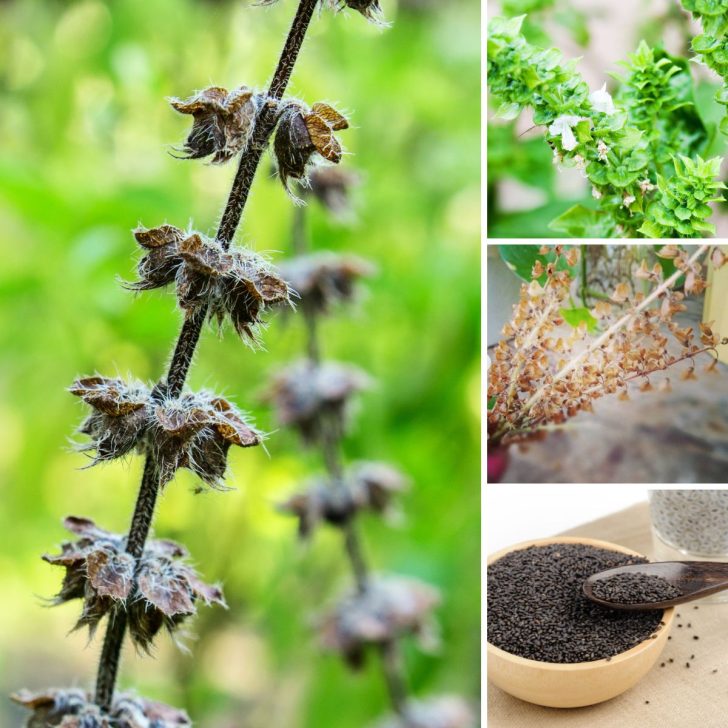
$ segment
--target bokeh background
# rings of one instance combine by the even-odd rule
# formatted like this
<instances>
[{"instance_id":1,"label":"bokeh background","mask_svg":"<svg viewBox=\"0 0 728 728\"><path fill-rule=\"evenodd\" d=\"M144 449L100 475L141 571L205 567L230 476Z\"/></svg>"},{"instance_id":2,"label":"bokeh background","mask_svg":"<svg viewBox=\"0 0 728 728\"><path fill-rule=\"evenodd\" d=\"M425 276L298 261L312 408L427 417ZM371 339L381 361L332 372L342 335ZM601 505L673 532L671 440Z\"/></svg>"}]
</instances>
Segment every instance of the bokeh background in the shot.
<instances>
[{"instance_id":1,"label":"bokeh background","mask_svg":"<svg viewBox=\"0 0 728 728\"><path fill-rule=\"evenodd\" d=\"M130 231L140 221L150 227L165 222L213 232L235 169L174 160L167 151L186 136L189 120L172 112L164 99L210 85L266 84L296 4L289 0L262 9L243 2L185 0L55 1L10 0L0 3L0 575L0 692L57 685L91 686L100 644L80 632L67 635L79 613L75 602L48 610L41 599L57 592L62 573L39 559L65 539L60 520L67 514L85 515L116 532L127 529L140 474L140 458L81 471L85 458L69 449L69 440L84 411L64 389L80 373L122 374L155 381L161 374L181 321L169 291L133 296L114 279L132 279L137 252ZM410 475L413 487L401 502L407 518L395 529L368 517L362 525L368 556L378 569L421 577L442 589L442 650L432 657L406 644L406 662L413 693L458 692L475 702L479 686L479 244L479 8L470 0L383 0L392 28L382 33L354 13L323 13L315 20L290 90L307 101L330 100L351 114L354 128L340 135L350 153L343 163L360 171L362 184L355 190L356 224L337 226L313 203L308 215L315 248L352 251L376 262L380 270L360 302L326 321L323 332L327 356L354 362L374 375L378 386L363 398L346 450L347 458L391 460ZM337 534L321 531L307 549L296 543L294 521L275 513L275 503L321 466L315 453L303 453L293 434L275 431L263 448L231 453L231 492L194 495L195 479L184 472L166 489L157 512L156 534L186 543L206 581L223 581L230 611L201 608L186 655L161 635L154 660L125 650L121 684L188 710L199 727L360 727L387 711L386 694L374 659L360 675L348 672L336 656L320 654L310 622L351 580ZM231 335L206 330L190 380L191 388L212 387L255 415L259 427L274 432L277 424L259 397L271 372L302 352L302 324L295 316L276 315L265 335L266 350L253 353ZM259 173L238 240L280 259L290 253L291 204L265 162ZM18 725L20 712L0 698L0 725Z\"/></svg>"}]
</instances>

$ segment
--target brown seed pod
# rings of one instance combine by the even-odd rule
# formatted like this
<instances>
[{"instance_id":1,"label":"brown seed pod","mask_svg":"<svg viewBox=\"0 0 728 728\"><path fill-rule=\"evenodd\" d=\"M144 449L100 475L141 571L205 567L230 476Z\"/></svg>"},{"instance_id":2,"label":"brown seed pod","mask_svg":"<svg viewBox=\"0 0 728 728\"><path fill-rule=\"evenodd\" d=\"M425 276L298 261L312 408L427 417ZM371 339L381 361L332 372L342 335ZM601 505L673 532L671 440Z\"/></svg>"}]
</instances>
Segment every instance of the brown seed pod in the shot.
<instances>
[{"instance_id":1,"label":"brown seed pod","mask_svg":"<svg viewBox=\"0 0 728 728\"><path fill-rule=\"evenodd\" d=\"M141 445L149 424L150 391L143 383L135 382L128 384L118 379L96 376L78 379L68 390L73 394L79 397L93 409L92 413L82 424L78 431L91 437L91 442L78 448L84 451L94 451L93 463L122 457Z\"/></svg>"},{"instance_id":2,"label":"brown seed pod","mask_svg":"<svg viewBox=\"0 0 728 728\"><path fill-rule=\"evenodd\" d=\"M178 468L183 467L192 470L210 487L223 488L221 481L225 474L227 466L227 454L231 445L246 447L258 445L262 440L262 435L251 426L244 415L226 400L205 392L196 394L186 393L175 399L166 400L154 408L153 422L150 428L149 444L154 450L160 469L160 482L162 486L171 480Z\"/></svg>"},{"instance_id":3,"label":"brown seed pod","mask_svg":"<svg viewBox=\"0 0 728 728\"><path fill-rule=\"evenodd\" d=\"M372 462L361 462L352 467L345 475L341 483L331 483L329 479L319 477L311 480L305 489L295 494L279 505L279 510L297 517L299 522L299 538L305 539L309 538L320 522L325 522L334 526L343 526L358 512L368 510L385 515L390 509L392 496L404 490L407 483L406 478L396 469L384 463Z\"/></svg>"},{"instance_id":4,"label":"brown seed pod","mask_svg":"<svg viewBox=\"0 0 728 728\"><path fill-rule=\"evenodd\" d=\"M148 650L155 635L164 625L171 633L188 617L196 612L195 602L200 598L208 605L214 603L225 606L221 590L217 587L203 583L192 568L184 562L188 552L173 541L161 540L148 541L137 566L133 557L126 552L126 536L109 532L96 526L92 520L69 516L63 523L66 528L80 537L77 541L62 543L60 554L43 556L48 563L65 567L66 571L61 590L52 602L58 604L78 598L83 599L83 610L75 628L87 626L92 634L103 617L117 606L126 610L131 638L141 647ZM135 566L137 583L134 589Z\"/></svg>"},{"instance_id":5,"label":"brown seed pod","mask_svg":"<svg viewBox=\"0 0 728 728\"><path fill-rule=\"evenodd\" d=\"M339 652L353 669L363 666L367 646L384 644L404 634L414 634L419 637L423 647L432 647L436 641L436 634L432 611L440 600L438 590L417 580L390 576L371 577L364 593L358 592L345 596L331 613L321 620L319 630L322 646L326 649Z\"/></svg>"},{"instance_id":6,"label":"brown seed pod","mask_svg":"<svg viewBox=\"0 0 728 728\"><path fill-rule=\"evenodd\" d=\"M131 289L144 290L165 286L175 280L178 300L181 308L190 313L205 305L209 307L209 316L220 324L228 317L236 331L243 339L253 344L257 343L257 332L263 323L262 314L270 306L283 303L290 304L289 288L270 265L260 256L247 249L225 250L219 242L197 232L185 233L177 228L165 225L151 230L141 229L135 233L138 242L148 251L138 266L140 281L128 285Z\"/></svg>"},{"instance_id":7,"label":"brown seed pod","mask_svg":"<svg viewBox=\"0 0 728 728\"><path fill-rule=\"evenodd\" d=\"M171 106L180 113L193 115L193 128L182 148L185 159L197 159L212 155L212 164L223 164L245 149L250 138L259 106L259 101L253 90L244 85L230 92L221 87L208 87L186 100L174 98L170 99Z\"/></svg>"},{"instance_id":8,"label":"brown seed pod","mask_svg":"<svg viewBox=\"0 0 728 728\"><path fill-rule=\"evenodd\" d=\"M328 104L317 102L310 109L298 102L289 102L281 115L276 132L273 148L279 175L286 189L290 193L288 182L289 178L302 179L306 177L308 167L315 153L336 165L341 159L342 149L333 132L348 128L349 124L345 117Z\"/></svg>"},{"instance_id":9,"label":"brown seed pod","mask_svg":"<svg viewBox=\"0 0 728 728\"><path fill-rule=\"evenodd\" d=\"M342 221L347 221L354 217L350 199L350 189L358 183L358 176L349 170L331 166L321 166L312 168L308 175L309 187L311 192L322 205L336 218Z\"/></svg>"},{"instance_id":10,"label":"brown seed pod","mask_svg":"<svg viewBox=\"0 0 728 728\"><path fill-rule=\"evenodd\" d=\"M356 281L360 278L373 275L375 268L366 261L356 256L338 254L324 251L295 257L281 264L279 271L280 275L298 295L303 306L307 306L318 313L327 313L334 303L351 301L354 297Z\"/></svg>"},{"instance_id":11,"label":"brown seed pod","mask_svg":"<svg viewBox=\"0 0 728 728\"><path fill-rule=\"evenodd\" d=\"M357 393L370 386L371 380L363 371L355 367L335 362L316 364L307 359L295 363L275 375L264 397L265 401L272 402L277 410L278 419L282 425L296 427L306 444L312 444L318 441L321 435L322 419L327 419L335 430L340 431L344 428L351 398Z\"/></svg>"}]
</instances>

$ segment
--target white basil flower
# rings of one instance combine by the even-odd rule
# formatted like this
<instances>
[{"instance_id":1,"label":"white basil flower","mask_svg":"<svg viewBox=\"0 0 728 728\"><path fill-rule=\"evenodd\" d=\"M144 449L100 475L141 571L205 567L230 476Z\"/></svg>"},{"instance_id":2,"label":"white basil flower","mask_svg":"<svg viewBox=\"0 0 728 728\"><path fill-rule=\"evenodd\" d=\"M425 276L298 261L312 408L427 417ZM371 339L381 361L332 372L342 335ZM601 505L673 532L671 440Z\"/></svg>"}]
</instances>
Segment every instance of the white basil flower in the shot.
<instances>
[{"instance_id":1,"label":"white basil flower","mask_svg":"<svg viewBox=\"0 0 728 728\"><path fill-rule=\"evenodd\" d=\"M553 135L560 135L563 149L567 151L571 151L577 147L577 141L572 128L585 118L572 115L563 115L556 118L548 128L549 133Z\"/></svg>"},{"instance_id":2,"label":"white basil flower","mask_svg":"<svg viewBox=\"0 0 728 728\"><path fill-rule=\"evenodd\" d=\"M591 93L589 97L593 107L596 111L604 113L608 115L615 113L615 108L613 100L610 94L606 90L606 81L601 88Z\"/></svg>"}]
</instances>

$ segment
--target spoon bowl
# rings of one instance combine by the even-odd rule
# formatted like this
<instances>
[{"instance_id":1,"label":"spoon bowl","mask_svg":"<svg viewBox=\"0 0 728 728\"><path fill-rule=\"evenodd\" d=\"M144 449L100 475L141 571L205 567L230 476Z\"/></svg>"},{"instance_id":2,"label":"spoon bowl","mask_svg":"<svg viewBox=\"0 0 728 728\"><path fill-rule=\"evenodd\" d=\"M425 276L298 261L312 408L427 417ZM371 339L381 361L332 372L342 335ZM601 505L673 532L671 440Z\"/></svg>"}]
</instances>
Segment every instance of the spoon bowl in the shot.
<instances>
[{"instance_id":1,"label":"spoon bowl","mask_svg":"<svg viewBox=\"0 0 728 728\"><path fill-rule=\"evenodd\" d=\"M583 593L591 601L613 609L628 610L664 609L705 597L728 588L728 563L701 561L668 561L618 567L597 573L589 577L583 584ZM659 577L680 591L680 596L661 601L634 603L626 603L606 600L595 595L593 589L595 582L621 574L644 575Z\"/></svg>"},{"instance_id":2,"label":"spoon bowl","mask_svg":"<svg viewBox=\"0 0 728 728\"><path fill-rule=\"evenodd\" d=\"M489 681L512 696L534 704L557 708L571 708L589 706L611 699L636 685L656 663L666 644L675 613L674 608L663 611L663 626L657 633L628 650L610 658L578 663L549 663L521 657L507 652L487 642L487 672ZM542 546L555 543L582 544L635 556L642 555L615 543L582 537L569 537L564 536L523 542L494 553L487 560L488 567L510 552L533 546Z\"/></svg>"}]
</instances>

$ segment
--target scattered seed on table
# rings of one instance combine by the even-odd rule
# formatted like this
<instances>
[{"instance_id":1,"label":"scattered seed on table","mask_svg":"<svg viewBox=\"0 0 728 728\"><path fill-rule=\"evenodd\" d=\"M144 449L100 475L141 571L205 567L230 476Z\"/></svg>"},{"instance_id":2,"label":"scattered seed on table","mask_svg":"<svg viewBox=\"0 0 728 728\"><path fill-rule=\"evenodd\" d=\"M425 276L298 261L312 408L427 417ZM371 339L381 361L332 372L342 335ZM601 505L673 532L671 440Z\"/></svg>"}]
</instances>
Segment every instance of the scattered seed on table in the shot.
<instances>
[{"instance_id":1,"label":"scattered seed on table","mask_svg":"<svg viewBox=\"0 0 728 728\"><path fill-rule=\"evenodd\" d=\"M649 704L650 702L651 701L647 700L646 699L645 704Z\"/></svg>"},{"instance_id":2,"label":"scattered seed on table","mask_svg":"<svg viewBox=\"0 0 728 728\"><path fill-rule=\"evenodd\" d=\"M488 642L512 654L544 662L569 663L607 659L628 650L654 634L664 616L663 610L625 611L609 609L589 601L582 593L583 582L595 573L620 566L648 563L643 558L581 544L547 544L510 552L491 565L487 571Z\"/></svg>"},{"instance_id":3,"label":"scattered seed on table","mask_svg":"<svg viewBox=\"0 0 728 728\"><path fill-rule=\"evenodd\" d=\"M686 668L690 668L690 662L686 662Z\"/></svg>"},{"instance_id":4,"label":"scattered seed on table","mask_svg":"<svg viewBox=\"0 0 728 728\"><path fill-rule=\"evenodd\" d=\"M713 669L712 672L712 674L714 674L718 672L718 669Z\"/></svg>"},{"instance_id":5,"label":"scattered seed on table","mask_svg":"<svg viewBox=\"0 0 728 728\"><path fill-rule=\"evenodd\" d=\"M687 628L691 628L692 624L691 626L691 623L688 623L687 626Z\"/></svg>"},{"instance_id":6,"label":"scattered seed on table","mask_svg":"<svg viewBox=\"0 0 728 728\"><path fill-rule=\"evenodd\" d=\"M661 668L664 668L666 664L665 662L662 662L660 665Z\"/></svg>"},{"instance_id":7,"label":"scattered seed on table","mask_svg":"<svg viewBox=\"0 0 728 728\"><path fill-rule=\"evenodd\" d=\"M693 637L694 640L698 640L699 638L699 636L695 635Z\"/></svg>"},{"instance_id":8,"label":"scattered seed on table","mask_svg":"<svg viewBox=\"0 0 728 728\"><path fill-rule=\"evenodd\" d=\"M694 610L698 610L699 608L699 606L694 606L694 608L693 606Z\"/></svg>"},{"instance_id":9,"label":"scattered seed on table","mask_svg":"<svg viewBox=\"0 0 728 728\"><path fill-rule=\"evenodd\" d=\"M695 655L693 655L695 654L691 655L690 660L694 660L695 659Z\"/></svg>"},{"instance_id":10,"label":"scattered seed on table","mask_svg":"<svg viewBox=\"0 0 728 728\"><path fill-rule=\"evenodd\" d=\"M669 658L668 661L669 663L673 663L674 661L674 659L673 658Z\"/></svg>"}]
</instances>

